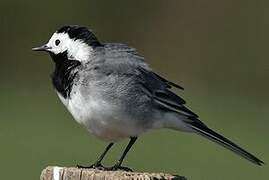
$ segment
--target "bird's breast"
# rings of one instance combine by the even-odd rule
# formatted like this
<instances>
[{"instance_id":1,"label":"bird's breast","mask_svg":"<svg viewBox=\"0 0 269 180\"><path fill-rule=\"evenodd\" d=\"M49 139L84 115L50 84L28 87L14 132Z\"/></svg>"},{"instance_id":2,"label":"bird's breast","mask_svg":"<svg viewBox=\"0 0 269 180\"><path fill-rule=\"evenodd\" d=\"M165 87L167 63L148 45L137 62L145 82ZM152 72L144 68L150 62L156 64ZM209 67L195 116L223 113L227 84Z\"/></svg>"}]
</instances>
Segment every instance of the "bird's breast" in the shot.
<instances>
[{"instance_id":1,"label":"bird's breast","mask_svg":"<svg viewBox=\"0 0 269 180\"><path fill-rule=\"evenodd\" d=\"M77 91L74 89L71 94L70 98L65 98L59 93L57 93L62 102L67 108L77 122L82 125L86 127L89 132L98 137L104 140L111 141L115 141L133 136L136 136L140 134L145 131L145 128L136 123L138 121L127 116L122 112L120 107L111 103L100 97L93 96L89 94L85 98L85 96L81 91Z\"/></svg>"},{"instance_id":2,"label":"bird's breast","mask_svg":"<svg viewBox=\"0 0 269 180\"><path fill-rule=\"evenodd\" d=\"M75 92L77 91L73 89L71 94L70 97L71 98L66 98L61 95L61 93L57 92L57 94L59 97L61 101L72 115L77 122L82 125L86 125L91 119L93 117L93 113L94 109L97 105L96 103L88 98L84 97L79 93Z\"/></svg>"}]
</instances>

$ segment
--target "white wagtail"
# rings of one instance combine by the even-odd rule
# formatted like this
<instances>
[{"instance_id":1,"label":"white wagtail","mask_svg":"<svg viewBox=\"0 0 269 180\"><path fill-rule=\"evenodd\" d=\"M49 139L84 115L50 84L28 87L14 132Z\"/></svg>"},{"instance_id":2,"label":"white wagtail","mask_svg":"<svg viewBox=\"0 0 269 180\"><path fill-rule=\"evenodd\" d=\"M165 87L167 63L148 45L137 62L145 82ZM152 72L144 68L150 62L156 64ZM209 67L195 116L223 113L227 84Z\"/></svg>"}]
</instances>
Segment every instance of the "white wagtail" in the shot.
<instances>
[{"instance_id":1,"label":"white wagtail","mask_svg":"<svg viewBox=\"0 0 269 180\"><path fill-rule=\"evenodd\" d=\"M183 99L171 91L172 87L183 89L181 86L169 81L153 72L142 56L133 48L123 44L113 43L101 43L91 31L85 27L75 26L64 26L55 32L46 45L32 49L35 51L44 51L49 53L55 65L55 69L51 76L52 82L59 97L63 103L78 123L86 127L89 132L97 137L110 143L95 163L88 167L115 170L117 169L130 170L129 168L121 166L123 160L138 136L147 131L152 129L167 128L182 131L195 133L207 138L219 144L252 162L258 165L262 165L264 163L256 157L221 135L212 130L199 120L198 116L186 107ZM114 143L125 138L131 138L121 157L113 167L105 168L100 164L105 155Z\"/></svg>"}]
</instances>

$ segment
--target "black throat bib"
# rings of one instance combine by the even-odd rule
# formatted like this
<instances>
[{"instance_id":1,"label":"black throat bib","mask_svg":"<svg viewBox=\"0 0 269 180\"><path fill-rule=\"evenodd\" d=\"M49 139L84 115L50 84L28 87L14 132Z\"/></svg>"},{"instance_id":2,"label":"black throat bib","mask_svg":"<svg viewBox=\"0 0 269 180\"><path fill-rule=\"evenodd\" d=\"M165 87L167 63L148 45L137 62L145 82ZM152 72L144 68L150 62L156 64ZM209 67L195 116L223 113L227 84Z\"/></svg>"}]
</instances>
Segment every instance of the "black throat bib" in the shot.
<instances>
[{"instance_id":1,"label":"black throat bib","mask_svg":"<svg viewBox=\"0 0 269 180\"><path fill-rule=\"evenodd\" d=\"M74 60L69 60L67 56L67 52L66 51L62 53L56 55L52 53L50 53L50 55L55 63L55 69L51 76L53 85L58 92L65 98L69 98L72 88L74 82L74 78L77 76L77 72L75 69L82 64L78 61Z\"/></svg>"}]
</instances>

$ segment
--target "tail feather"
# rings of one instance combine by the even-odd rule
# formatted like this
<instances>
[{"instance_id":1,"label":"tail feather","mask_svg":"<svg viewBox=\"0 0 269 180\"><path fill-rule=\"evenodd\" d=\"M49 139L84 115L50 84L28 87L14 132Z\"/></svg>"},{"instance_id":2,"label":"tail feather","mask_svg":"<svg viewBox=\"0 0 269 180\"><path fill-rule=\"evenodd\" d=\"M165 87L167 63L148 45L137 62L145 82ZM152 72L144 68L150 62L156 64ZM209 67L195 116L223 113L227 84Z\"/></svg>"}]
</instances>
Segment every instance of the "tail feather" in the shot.
<instances>
[{"instance_id":1,"label":"tail feather","mask_svg":"<svg viewBox=\"0 0 269 180\"><path fill-rule=\"evenodd\" d=\"M217 143L226 148L237 154L246 159L257 165L261 165L265 163L250 153L240 147L228 139L219 134L212 130L207 127L207 126L199 124L194 125L192 124L191 126L192 128L196 133L201 135L207 138L212 141Z\"/></svg>"}]
</instances>

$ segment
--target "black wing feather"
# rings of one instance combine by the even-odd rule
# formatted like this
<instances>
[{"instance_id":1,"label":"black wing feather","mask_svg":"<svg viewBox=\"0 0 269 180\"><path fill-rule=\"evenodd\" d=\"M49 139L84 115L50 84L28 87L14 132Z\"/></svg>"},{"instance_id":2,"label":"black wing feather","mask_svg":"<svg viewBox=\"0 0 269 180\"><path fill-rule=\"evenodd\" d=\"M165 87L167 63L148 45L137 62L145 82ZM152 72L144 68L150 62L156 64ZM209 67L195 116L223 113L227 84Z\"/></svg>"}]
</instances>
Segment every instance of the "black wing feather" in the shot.
<instances>
[{"instance_id":1,"label":"black wing feather","mask_svg":"<svg viewBox=\"0 0 269 180\"><path fill-rule=\"evenodd\" d=\"M173 86L180 89L184 89L182 87L165 79L153 72L140 68L139 71L143 75L139 77L143 77L142 82L143 87L145 87L150 93L157 104L162 108L164 108L171 111L176 112L190 118L198 118L198 116L190 110L183 105L187 102L185 100L177 95L168 89L170 89L172 85Z\"/></svg>"},{"instance_id":2,"label":"black wing feather","mask_svg":"<svg viewBox=\"0 0 269 180\"><path fill-rule=\"evenodd\" d=\"M165 105L174 109L178 112L186 116L194 118L197 118L198 116L190 110L183 105L183 104L187 103L182 98L176 95L172 92L167 90L165 91L159 91L161 90L157 91L156 90L154 98L159 101L165 104Z\"/></svg>"},{"instance_id":3,"label":"black wing feather","mask_svg":"<svg viewBox=\"0 0 269 180\"><path fill-rule=\"evenodd\" d=\"M183 90L185 89L181 86L177 84L167 80L168 79L166 79L155 73L152 73L162 81L167 84L170 89L172 85L174 87L175 87L179 89Z\"/></svg>"}]
</instances>

